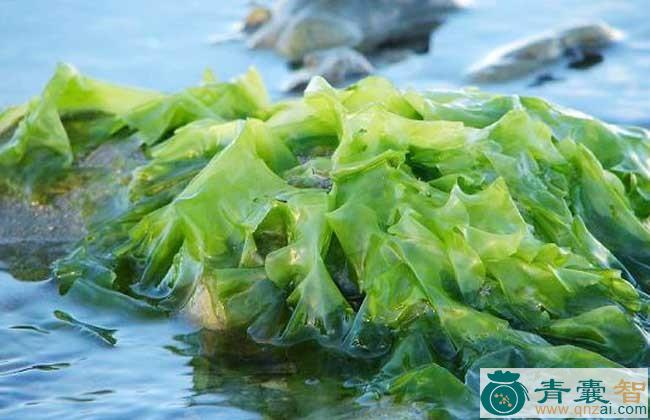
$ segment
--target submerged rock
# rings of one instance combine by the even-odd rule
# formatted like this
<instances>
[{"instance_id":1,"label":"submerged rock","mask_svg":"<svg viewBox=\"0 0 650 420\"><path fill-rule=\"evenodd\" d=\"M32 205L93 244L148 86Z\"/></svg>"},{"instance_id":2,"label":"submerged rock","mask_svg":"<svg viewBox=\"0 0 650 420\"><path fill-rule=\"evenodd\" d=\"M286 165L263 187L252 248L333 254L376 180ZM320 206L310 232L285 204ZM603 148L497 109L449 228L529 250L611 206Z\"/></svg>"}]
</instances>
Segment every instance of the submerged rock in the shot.
<instances>
[{"instance_id":1,"label":"submerged rock","mask_svg":"<svg viewBox=\"0 0 650 420\"><path fill-rule=\"evenodd\" d=\"M304 89L310 81L312 77L317 76L323 77L332 84L338 84L351 77L368 75L374 71L373 65L361 53L351 48L343 47L329 49L313 52L306 55L303 60L304 67L293 73L291 78L283 89L287 91L294 91Z\"/></svg>"},{"instance_id":2,"label":"submerged rock","mask_svg":"<svg viewBox=\"0 0 650 420\"><path fill-rule=\"evenodd\" d=\"M582 57L591 57L599 51L621 38L621 33L615 29L604 23L587 23L531 37L499 48L469 70L468 77L471 81L480 83L499 82L517 78L564 58L574 59L571 61L582 61Z\"/></svg>"},{"instance_id":3,"label":"submerged rock","mask_svg":"<svg viewBox=\"0 0 650 420\"><path fill-rule=\"evenodd\" d=\"M132 168L144 161L138 141L134 138L125 140L106 143L82 158L67 177L41 191L24 194L0 190L0 268L8 270L17 278L23 280L43 280L49 276L52 262L68 253L73 245L87 234L87 227L92 216L110 212L113 205L119 202L121 189Z\"/></svg>"},{"instance_id":4,"label":"submerged rock","mask_svg":"<svg viewBox=\"0 0 650 420\"><path fill-rule=\"evenodd\" d=\"M253 34L249 43L251 47L271 48L293 61L299 61L310 52L342 46L354 48L365 52L375 50L383 44L406 43L424 38L428 39L431 30L440 23L449 12L459 9L464 3L460 0L402 0L398 2L391 0L361 0L357 1L335 0L279 0L273 8L270 19Z\"/></svg>"}]
</instances>

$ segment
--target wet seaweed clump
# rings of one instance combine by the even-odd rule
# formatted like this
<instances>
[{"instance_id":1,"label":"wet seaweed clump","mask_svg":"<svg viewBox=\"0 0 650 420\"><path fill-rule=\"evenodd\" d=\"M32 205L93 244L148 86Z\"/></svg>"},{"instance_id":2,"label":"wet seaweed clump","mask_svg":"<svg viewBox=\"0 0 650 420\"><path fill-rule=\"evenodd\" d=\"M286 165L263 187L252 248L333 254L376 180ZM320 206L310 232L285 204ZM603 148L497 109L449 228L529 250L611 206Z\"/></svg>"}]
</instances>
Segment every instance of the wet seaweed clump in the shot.
<instances>
[{"instance_id":1,"label":"wet seaweed clump","mask_svg":"<svg viewBox=\"0 0 650 420\"><path fill-rule=\"evenodd\" d=\"M367 78L343 90L334 89L321 78L312 79L302 98L271 103L255 70L231 82L217 82L209 74L201 85L170 95L119 87L82 76L68 66L61 66L40 97L0 115L0 167L6 187L27 194L78 168L77 162L96 147L127 137L135 140L144 156L141 162L117 181L124 201L109 212L98 205L86 235L72 252L55 262L53 272L63 292L82 285L97 295L121 296L164 312L185 311L207 327L227 333L243 333L260 346L291 348L308 344L360 363L365 378L354 385L355 395L390 396L398 403L412 402L435 417L469 418L477 413L476 371L481 367L579 367L642 366L648 364L647 294L650 284L650 135L645 129L611 125L533 97L491 95L476 90L419 92L399 90L381 78Z\"/></svg>"}]
</instances>

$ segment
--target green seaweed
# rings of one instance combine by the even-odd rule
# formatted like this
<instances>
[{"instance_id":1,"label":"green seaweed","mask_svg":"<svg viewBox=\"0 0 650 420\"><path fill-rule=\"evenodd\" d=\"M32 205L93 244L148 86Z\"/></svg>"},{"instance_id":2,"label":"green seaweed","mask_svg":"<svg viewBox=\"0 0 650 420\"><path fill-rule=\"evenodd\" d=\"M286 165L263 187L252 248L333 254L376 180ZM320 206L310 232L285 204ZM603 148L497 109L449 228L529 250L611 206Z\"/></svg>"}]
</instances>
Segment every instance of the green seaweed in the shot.
<instances>
[{"instance_id":1,"label":"green seaweed","mask_svg":"<svg viewBox=\"0 0 650 420\"><path fill-rule=\"evenodd\" d=\"M385 80L371 77L340 91L316 77L301 98L272 104L254 71L231 83L207 83L177 94L161 95L115 87L75 75L68 83L76 88L50 93L69 67L61 67L41 98L0 114L0 129L6 138L0 150L0 165L26 175L21 182L32 182L36 173L54 176L72 166L84 141L91 147L127 131L141 139L148 160L131 174L126 209L93 228L75 250L53 266L63 292L80 284L93 285L93 293L117 292L160 311L174 313L188 306L201 289L208 295L210 316L226 331L244 333L260 344L291 347L308 342L360 362L371 361L381 367L358 391L394 395L397 402L424 403L434 417L462 418L476 414L477 390L472 378L480 366L575 367L640 366L649 361L646 293L650 287L650 232L646 218L650 208L650 134L641 128L613 126L535 98L494 95L473 90L454 92L401 92ZM66 112L95 111L92 127L72 130Z\"/></svg>"}]
</instances>

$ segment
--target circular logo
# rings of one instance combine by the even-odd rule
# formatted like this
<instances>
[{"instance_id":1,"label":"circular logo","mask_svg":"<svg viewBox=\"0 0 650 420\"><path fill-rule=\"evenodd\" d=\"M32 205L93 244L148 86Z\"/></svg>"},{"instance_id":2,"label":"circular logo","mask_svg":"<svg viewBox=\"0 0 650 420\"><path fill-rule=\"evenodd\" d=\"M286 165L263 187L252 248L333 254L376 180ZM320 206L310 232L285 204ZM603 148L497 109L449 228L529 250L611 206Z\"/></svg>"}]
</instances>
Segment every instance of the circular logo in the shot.
<instances>
[{"instance_id":1,"label":"circular logo","mask_svg":"<svg viewBox=\"0 0 650 420\"><path fill-rule=\"evenodd\" d=\"M497 370L497 371L487 375L490 381L484 388L480 397L481 403L484 409L493 415L506 416L514 414L518 412L523 408L525 401L529 399L526 387L518 381L520 375L512 372Z\"/></svg>"}]
</instances>

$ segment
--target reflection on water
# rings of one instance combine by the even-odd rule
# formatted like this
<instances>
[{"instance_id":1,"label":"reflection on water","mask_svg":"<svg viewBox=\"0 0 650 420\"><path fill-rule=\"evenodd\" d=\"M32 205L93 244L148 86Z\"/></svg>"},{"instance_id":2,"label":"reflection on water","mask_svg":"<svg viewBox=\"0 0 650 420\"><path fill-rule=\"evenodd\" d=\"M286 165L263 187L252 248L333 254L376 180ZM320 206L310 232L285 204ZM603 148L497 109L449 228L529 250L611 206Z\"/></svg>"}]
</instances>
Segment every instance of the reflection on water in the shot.
<instances>
[{"instance_id":1,"label":"reflection on water","mask_svg":"<svg viewBox=\"0 0 650 420\"><path fill-rule=\"evenodd\" d=\"M201 406L193 407L191 403L195 391L193 359L196 355L170 351L171 347L186 346L173 337L190 335L195 329L180 319L157 317L123 301L107 302L102 306L88 302L90 296L75 288L69 296L61 298L52 282L21 282L0 271L0 375L0 418L53 418L59 416L67 418L120 418L146 417L161 418L203 414ZM210 412L214 416L251 418L259 417L259 413L247 411L224 401L220 410Z\"/></svg>"},{"instance_id":2,"label":"reflection on water","mask_svg":"<svg viewBox=\"0 0 650 420\"><path fill-rule=\"evenodd\" d=\"M190 364L193 369L193 388L188 400L188 406L214 406L233 405L252 412L264 413L274 418L289 418L302 417L329 409L355 406L352 398L358 391L354 388L346 388L342 384L352 382L352 372L358 375L364 368L348 360L320 352L315 348L307 346L289 350L255 345L239 337L229 337L209 331L202 331L175 337L179 343L169 349L176 353L191 357Z\"/></svg>"},{"instance_id":3,"label":"reflection on water","mask_svg":"<svg viewBox=\"0 0 650 420\"><path fill-rule=\"evenodd\" d=\"M104 296L102 305L92 301L94 294L75 288L62 299L51 281L21 282L0 271L0 364L0 418L52 418L58 416L69 418L131 418L135 417L170 418L258 418L262 417L281 418L311 417L316 418L349 418L357 416L370 416L374 418L410 418L425 413L415 407L394 407L388 400L359 402L356 398L361 390L359 386L376 367L322 351L308 344L289 349L256 345L245 338L196 329L182 319L157 316L120 298L112 302Z\"/></svg>"}]
</instances>

